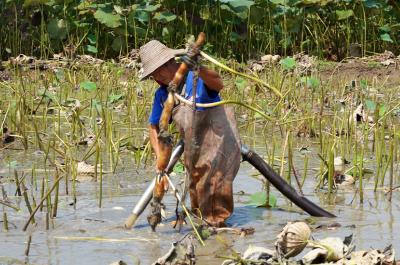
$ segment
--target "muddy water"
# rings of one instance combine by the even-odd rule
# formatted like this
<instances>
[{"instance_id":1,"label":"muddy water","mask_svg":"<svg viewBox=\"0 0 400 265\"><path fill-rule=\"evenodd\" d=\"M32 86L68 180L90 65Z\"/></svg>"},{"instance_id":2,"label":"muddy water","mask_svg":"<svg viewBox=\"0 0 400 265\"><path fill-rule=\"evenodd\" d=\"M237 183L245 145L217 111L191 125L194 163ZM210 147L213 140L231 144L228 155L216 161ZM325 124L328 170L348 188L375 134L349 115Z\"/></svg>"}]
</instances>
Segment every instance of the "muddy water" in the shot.
<instances>
[{"instance_id":1,"label":"muddy water","mask_svg":"<svg viewBox=\"0 0 400 265\"><path fill-rule=\"evenodd\" d=\"M76 192L78 199L74 210L72 196L65 193L65 183L61 183L58 216L50 221L50 230L45 229L45 213L40 211L36 216L36 225L30 226L27 233L21 231L28 214L23 199L14 196L15 188L14 183L4 184L11 201L21 206L21 211L17 212L9 208L4 208L8 215L10 231L0 231L0 264L17 264L26 261L30 264L109 264L114 261L123 260L129 264L150 264L165 253L172 243L191 229L187 225L180 234L172 228L170 223L174 218L175 200L170 193L166 198L168 218L155 234L146 223L146 212L139 220L134 230L128 231L122 229L123 222L151 179L152 173L151 169L134 170L129 156L122 157L124 164L119 166L115 175L104 174L103 199L102 209L98 207L99 184L95 182L78 183ZM336 219L311 218L286 200L273 189L273 193L278 196L278 209L254 208L245 205L249 194L261 190L260 181L250 176L255 173L249 164L243 163L234 185L235 195L235 212L228 222L233 227L254 227L256 231L254 235L243 238L230 234L221 234L206 241L206 247L197 248L198 264L221 264L222 259L217 257L227 255L231 249L243 252L249 244L272 248L275 237L287 221L306 220L312 223L312 227L331 224L335 221L342 226L332 231L326 228L316 229L313 233L314 237L338 236L343 237L353 233L358 249L381 248L393 243L395 250L400 250L400 241L397 236L400 226L396 221L400 216L400 193L396 191L390 204L382 191L372 192L372 175L370 181L365 180L364 202L360 205L358 194L355 189L342 190L328 197L324 192L314 192L316 172L311 169L319 167L318 158L311 153L308 175L303 192L307 197L337 215ZM32 155L33 151L24 152L13 151L7 159L17 161L17 171L29 170L34 162L38 170L43 160ZM295 164L302 176L303 156L296 150L295 157ZM5 182L7 177L13 176L4 165L5 155L1 163L0 174ZM32 236L29 258L25 259L24 252L29 232ZM41 192L39 187L32 186L33 192L37 201ZM260 154L265 154L264 148L260 145L255 145ZM37 170L38 179L46 174ZM55 172L48 171L51 180ZM30 180L30 172L26 176ZM72 188L69 182L70 193Z\"/></svg>"}]
</instances>

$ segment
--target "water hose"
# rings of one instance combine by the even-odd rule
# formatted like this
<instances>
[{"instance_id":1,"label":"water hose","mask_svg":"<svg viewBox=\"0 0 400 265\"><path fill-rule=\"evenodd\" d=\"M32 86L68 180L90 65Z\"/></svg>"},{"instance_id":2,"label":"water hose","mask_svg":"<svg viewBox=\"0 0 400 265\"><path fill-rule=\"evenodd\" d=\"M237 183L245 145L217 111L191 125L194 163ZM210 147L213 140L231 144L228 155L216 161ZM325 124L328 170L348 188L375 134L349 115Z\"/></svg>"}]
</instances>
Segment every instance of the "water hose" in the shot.
<instances>
[{"instance_id":1,"label":"water hose","mask_svg":"<svg viewBox=\"0 0 400 265\"><path fill-rule=\"evenodd\" d=\"M267 180L285 196L291 201L306 212L312 216L319 217L336 217L335 215L325 210L303 196L299 195L295 189L291 186L269 166L260 156L246 146L242 144L241 151L243 160L248 162L256 168Z\"/></svg>"},{"instance_id":2,"label":"water hose","mask_svg":"<svg viewBox=\"0 0 400 265\"><path fill-rule=\"evenodd\" d=\"M154 178L143 194L134 208L131 214L126 220L124 225L126 229L131 229L134 225L139 217L145 209L151 200L153 196L153 190L155 186L156 178ZM169 162L165 170L167 174L171 173L176 163L182 154L184 150L184 143L182 139L181 139L176 146L172 152Z\"/></svg>"}]
</instances>

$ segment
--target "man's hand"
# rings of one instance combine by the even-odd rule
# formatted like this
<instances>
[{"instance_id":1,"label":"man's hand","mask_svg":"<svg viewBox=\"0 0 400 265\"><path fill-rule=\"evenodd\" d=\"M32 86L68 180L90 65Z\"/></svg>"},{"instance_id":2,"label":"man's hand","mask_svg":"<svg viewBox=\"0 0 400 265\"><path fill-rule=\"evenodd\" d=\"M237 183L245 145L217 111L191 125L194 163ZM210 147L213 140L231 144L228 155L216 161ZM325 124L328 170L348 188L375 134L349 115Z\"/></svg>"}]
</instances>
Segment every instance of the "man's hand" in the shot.
<instances>
[{"instance_id":1,"label":"man's hand","mask_svg":"<svg viewBox=\"0 0 400 265\"><path fill-rule=\"evenodd\" d=\"M195 57L198 57L200 53L200 48L194 43L196 42L190 42L187 47L187 56L188 56L193 59L198 59Z\"/></svg>"},{"instance_id":2,"label":"man's hand","mask_svg":"<svg viewBox=\"0 0 400 265\"><path fill-rule=\"evenodd\" d=\"M191 70L196 69L199 67L198 65L200 53L200 49L196 44L194 40L195 39L190 39L186 45L186 54L185 54L180 57L181 61L185 63L188 67Z\"/></svg>"},{"instance_id":3,"label":"man's hand","mask_svg":"<svg viewBox=\"0 0 400 265\"><path fill-rule=\"evenodd\" d=\"M180 60L187 65L190 70L198 69L199 67L198 56L197 56L193 58L189 57L189 55L184 55L180 57Z\"/></svg>"}]
</instances>

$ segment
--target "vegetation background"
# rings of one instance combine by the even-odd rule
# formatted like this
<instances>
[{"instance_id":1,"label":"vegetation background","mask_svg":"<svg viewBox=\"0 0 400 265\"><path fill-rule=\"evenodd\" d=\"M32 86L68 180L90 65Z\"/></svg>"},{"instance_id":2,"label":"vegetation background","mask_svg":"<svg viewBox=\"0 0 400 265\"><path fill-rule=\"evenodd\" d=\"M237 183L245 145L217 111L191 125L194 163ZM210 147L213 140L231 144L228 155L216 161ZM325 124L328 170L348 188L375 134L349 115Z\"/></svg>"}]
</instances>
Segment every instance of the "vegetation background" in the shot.
<instances>
[{"instance_id":1,"label":"vegetation background","mask_svg":"<svg viewBox=\"0 0 400 265\"><path fill-rule=\"evenodd\" d=\"M0 56L3 60L21 53L42 58L51 58L53 54L64 51L81 54L89 54L101 58L112 58L122 54L126 55L133 48L137 48L150 39L160 39L170 47L180 47L184 45L187 35L205 31L208 39L205 50L216 55L241 61L257 55L266 53L288 55L303 51L307 53L334 60L339 60L347 56L354 45L359 47L363 55L390 50L395 53L399 53L400 21L400 3L396 0L222 0L157 0L106 0L102 1L86 0L0 0Z\"/></svg>"}]
</instances>

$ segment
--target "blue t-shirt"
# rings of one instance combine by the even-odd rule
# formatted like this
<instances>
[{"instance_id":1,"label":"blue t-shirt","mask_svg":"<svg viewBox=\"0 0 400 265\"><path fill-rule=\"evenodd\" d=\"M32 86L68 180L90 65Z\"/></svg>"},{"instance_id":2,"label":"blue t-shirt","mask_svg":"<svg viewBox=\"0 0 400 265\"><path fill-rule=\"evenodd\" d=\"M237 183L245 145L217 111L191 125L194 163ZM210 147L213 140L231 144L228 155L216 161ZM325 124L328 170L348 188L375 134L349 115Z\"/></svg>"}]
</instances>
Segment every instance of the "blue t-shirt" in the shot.
<instances>
[{"instance_id":1,"label":"blue t-shirt","mask_svg":"<svg viewBox=\"0 0 400 265\"><path fill-rule=\"evenodd\" d=\"M158 125L162 112L164 105L164 103L168 96L167 86L160 86L155 93L152 109L149 119L149 123L153 125ZM213 90L208 89L205 85L203 80L199 77L197 82L196 95L196 103L210 103L217 102L221 100L218 92ZM185 94L184 97L189 100L192 96L193 76L194 75L192 71L189 71L186 80ZM199 110L204 110L204 108L196 108Z\"/></svg>"}]
</instances>

